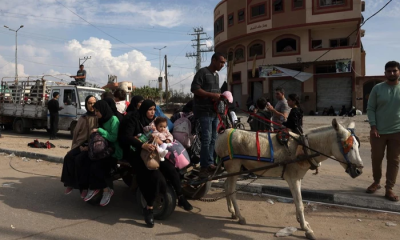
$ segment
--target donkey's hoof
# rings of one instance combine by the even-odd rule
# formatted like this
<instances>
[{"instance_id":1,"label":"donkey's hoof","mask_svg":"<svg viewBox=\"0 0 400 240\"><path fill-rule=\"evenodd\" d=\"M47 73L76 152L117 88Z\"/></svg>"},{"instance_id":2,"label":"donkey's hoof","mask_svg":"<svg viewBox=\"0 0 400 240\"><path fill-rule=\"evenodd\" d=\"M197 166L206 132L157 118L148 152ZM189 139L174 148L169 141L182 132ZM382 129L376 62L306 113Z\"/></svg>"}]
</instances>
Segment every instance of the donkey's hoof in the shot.
<instances>
[{"instance_id":1,"label":"donkey's hoof","mask_svg":"<svg viewBox=\"0 0 400 240\"><path fill-rule=\"evenodd\" d=\"M316 238L313 232L306 232L305 234L306 238L311 240L315 240Z\"/></svg>"},{"instance_id":2,"label":"donkey's hoof","mask_svg":"<svg viewBox=\"0 0 400 240\"><path fill-rule=\"evenodd\" d=\"M240 219L239 219L238 223L242 225L246 225L247 223L246 224L246 219L244 218Z\"/></svg>"},{"instance_id":3,"label":"donkey's hoof","mask_svg":"<svg viewBox=\"0 0 400 240\"><path fill-rule=\"evenodd\" d=\"M236 219L234 220L238 219L236 215L234 214L232 214L231 217L231 219Z\"/></svg>"}]
</instances>

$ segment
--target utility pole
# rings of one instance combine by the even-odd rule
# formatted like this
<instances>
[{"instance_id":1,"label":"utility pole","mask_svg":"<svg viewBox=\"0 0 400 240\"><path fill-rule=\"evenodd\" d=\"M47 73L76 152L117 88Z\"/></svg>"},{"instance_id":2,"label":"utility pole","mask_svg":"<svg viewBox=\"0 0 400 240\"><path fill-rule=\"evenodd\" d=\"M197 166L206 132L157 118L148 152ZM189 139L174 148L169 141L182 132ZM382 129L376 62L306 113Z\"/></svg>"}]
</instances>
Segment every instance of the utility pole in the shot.
<instances>
[{"instance_id":1,"label":"utility pole","mask_svg":"<svg viewBox=\"0 0 400 240\"><path fill-rule=\"evenodd\" d=\"M79 66L84 64L87 60L91 59L91 56L87 56L81 59L81 58L79 58ZM81 60L83 61L81 64Z\"/></svg>"},{"instance_id":2,"label":"utility pole","mask_svg":"<svg viewBox=\"0 0 400 240\"><path fill-rule=\"evenodd\" d=\"M165 99L166 101L166 105L168 105L168 70L167 55L165 55L165 91L166 95Z\"/></svg>"},{"instance_id":3,"label":"utility pole","mask_svg":"<svg viewBox=\"0 0 400 240\"><path fill-rule=\"evenodd\" d=\"M198 28L194 28L194 33L188 35L196 36L194 37L196 38L191 40L196 43L192 45L192 46L196 48L196 52L188 53L186 53L186 57L196 57L196 72L200 70L201 66L202 58L202 53L207 52L212 52L214 51L214 47L202 48L202 46L206 46L206 45L203 41L212 39L210 37L202 38L202 35L207 35L203 30L202 26Z\"/></svg>"}]
</instances>

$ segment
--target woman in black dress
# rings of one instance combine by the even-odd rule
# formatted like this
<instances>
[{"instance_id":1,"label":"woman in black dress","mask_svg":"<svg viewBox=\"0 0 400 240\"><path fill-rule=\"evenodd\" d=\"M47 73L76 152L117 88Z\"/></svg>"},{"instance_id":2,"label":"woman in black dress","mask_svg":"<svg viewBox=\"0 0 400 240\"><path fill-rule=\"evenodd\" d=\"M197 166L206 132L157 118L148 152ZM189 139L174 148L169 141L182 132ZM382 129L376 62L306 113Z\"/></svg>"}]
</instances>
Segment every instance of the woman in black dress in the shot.
<instances>
[{"instance_id":1,"label":"woman in black dress","mask_svg":"<svg viewBox=\"0 0 400 240\"><path fill-rule=\"evenodd\" d=\"M135 170L137 176L136 176L139 187L147 204L147 207L143 209L145 221L148 227L154 227L153 206L155 200L159 193L165 193L166 189L166 182L165 178L169 180L173 187L178 197L178 205L189 211L193 208L183 195L181 187L180 177L174 165L167 160L160 162L160 168L157 170L148 170L140 156L141 151L152 151L156 148L154 145L140 142L136 137L139 133L143 133L143 128L149 125L155 118L155 110L156 104L150 100L144 100L137 112L135 111L129 111L120 124L119 141L124 152L124 158L128 160ZM132 147L136 150L134 151L131 147Z\"/></svg>"}]
</instances>

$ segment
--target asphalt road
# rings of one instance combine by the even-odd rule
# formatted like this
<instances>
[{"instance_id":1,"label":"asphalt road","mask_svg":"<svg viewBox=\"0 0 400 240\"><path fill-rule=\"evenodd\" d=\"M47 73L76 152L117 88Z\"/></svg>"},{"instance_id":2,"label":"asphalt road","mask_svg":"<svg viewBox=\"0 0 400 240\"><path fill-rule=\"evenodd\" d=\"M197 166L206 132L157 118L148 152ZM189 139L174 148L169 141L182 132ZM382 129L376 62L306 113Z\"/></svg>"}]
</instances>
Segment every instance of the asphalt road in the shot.
<instances>
[{"instance_id":1,"label":"asphalt road","mask_svg":"<svg viewBox=\"0 0 400 240\"><path fill-rule=\"evenodd\" d=\"M48 176L35 175L18 172L9 166L10 159L0 155L0 239L69 239L73 240L84 239L212 239L272 239L277 231L288 226L300 227L294 216L295 212L293 204L275 202L273 205L267 202L267 198L253 195L239 195L239 204L242 210L242 214L247 218L247 226L239 225L236 221L231 219L224 200L212 203L193 201L194 209L191 213L179 208L166 220L156 222L155 228L151 229L145 228L143 220L133 195L123 183L119 181L115 184L116 193L107 207L93 206L83 202L80 198L78 192L74 192L66 197L63 193L64 189L58 177L61 171L61 164L31 161L26 162L16 157L11 160L12 166L19 170ZM400 223L400 216L392 214L361 211L318 205L306 205L306 218L310 223L318 239L396 239L400 233L400 226L389 227L385 225L387 222ZM304 239L304 232L299 230L292 236L284 239ZM220 190L212 190L209 197L220 195Z\"/></svg>"}]
</instances>

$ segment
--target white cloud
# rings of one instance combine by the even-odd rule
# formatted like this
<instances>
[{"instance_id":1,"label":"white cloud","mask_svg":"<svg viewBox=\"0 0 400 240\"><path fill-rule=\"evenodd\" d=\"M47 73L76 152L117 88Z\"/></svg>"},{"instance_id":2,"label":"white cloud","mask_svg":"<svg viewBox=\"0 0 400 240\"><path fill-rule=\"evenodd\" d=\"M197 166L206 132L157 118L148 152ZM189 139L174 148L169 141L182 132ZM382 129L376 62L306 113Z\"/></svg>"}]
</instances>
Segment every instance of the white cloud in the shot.
<instances>
[{"instance_id":1,"label":"white cloud","mask_svg":"<svg viewBox=\"0 0 400 240\"><path fill-rule=\"evenodd\" d=\"M39 55L46 56L43 58L26 58L20 59L18 66L18 71L20 76L25 75L40 75L45 74L58 75L58 77L69 80L67 76L59 74L64 73L70 75L74 75L78 69L78 57L91 56L91 59L85 63L85 68L87 72L87 81L99 83L101 85L106 85L107 81L107 74L117 75L119 81L127 81L132 82L136 86L146 85L149 80L156 79L159 74L159 70L151 65L151 64L143 54L135 50L116 56L112 56L112 44L107 40L92 37L82 42L75 40L70 41L60 50L62 54L58 57L43 49L28 45L20 48L19 55L31 56L32 57ZM14 76L14 71L15 65L12 58L6 59L0 55L0 74L3 76ZM61 71L53 69L57 66Z\"/></svg>"},{"instance_id":2,"label":"white cloud","mask_svg":"<svg viewBox=\"0 0 400 240\"><path fill-rule=\"evenodd\" d=\"M2 56L0 54L0 73L1 77L14 77L15 75L15 62L13 62L14 59L10 61L6 59ZM23 65L22 64L18 64L18 75L21 76L26 76L25 69Z\"/></svg>"}]
</instances>

